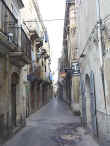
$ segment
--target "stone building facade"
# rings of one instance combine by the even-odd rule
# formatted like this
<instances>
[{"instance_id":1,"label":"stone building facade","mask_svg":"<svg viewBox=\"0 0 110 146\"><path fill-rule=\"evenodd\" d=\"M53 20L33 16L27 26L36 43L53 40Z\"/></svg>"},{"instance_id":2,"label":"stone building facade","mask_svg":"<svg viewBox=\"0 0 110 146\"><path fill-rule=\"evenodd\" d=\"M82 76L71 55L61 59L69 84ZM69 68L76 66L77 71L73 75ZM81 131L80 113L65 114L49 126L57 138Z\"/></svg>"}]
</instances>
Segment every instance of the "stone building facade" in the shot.
<instances>
[{"instance_id":1,"label":"stone building facade","mask_svg":"<svg viewBox=\"0 0 110 146\"><path fill-rule=\"evenodd\" d=\"M47 31L42 21L38 5L36 1L34 0L0 0L0 140L5 138L23 126L24 126L26 117L31 113L35 111L48 102L52 96L52 82L50 64L50 48ZM34 20L38 20L38 21L31 23L31 19ZM30 23L28 22L26 21L30 21Z\"/></svg>"},{"instance_id":2,"label":"stone building facade","mask_svg":"<svg viewBox=\"0 0 110 146\"><path fill-rule=\"evenodd\" d=\"M64 79L59 79L59 81L61 80L61 82L59 82L59 88L63 94L64 100L68 102L71 106L72 110L77 113L79 113L79 88L80 80L79 75L77 75L73 74L73 65L77 62L78 62L77 50L76 35L76 18L75 5L75 1L73 0L67 0L66 2L65 15L64 26L63 43L62 57L61 58L59 61L59 78L61 77L60 74L61 72L65 72L66 74L65 78Z\"/></svg>"},{"instance_id":3,"label":"stone building facade","mask_svg":"<svg viewBox=\"0 0 110 146\"><path fill-rule=\"evenodd\" d=\"M22 0L18 1L16 0L8 1L10 0L3 1L5 0L1 0L0 3L0 132L0 137L2 138L9 135L13 130L16 126L20 126L23 124L25 112L25 102L21 102L24 101L24 97L21 90L24 89L24 83L21 82L23 78L22 74L23 68L26 64L30 64L31 62L31 48L29 36L27 35L21 25L20 18L20 11L24 6ZM21 85L22 83L22 88L21 89Z\"/></svg>"},{"instance_id":4,"label":"stone building facade","mask_svg":"<svg viewBox=\"0 0 110 146\"><path fill-rule=\"evenodd\" d=\"M22 9L22 16L24 23L24 27L26 27L29 29L31 41L32 51L32 63L30 67L30 71L28 75L28 79L30 82L31 86L30 88L31 98L30 100L31 112L33 112L39 109L49 101L52 96L52 82L50 76L51 72L50 65L51 60L50 59L50 47L47 30L46 29L42 20L39 8L37 1L33 0L29 0L27 3L27 0L24 0L25 7L26 8Z\"/></svg>"},{"instance_id":5,"label":"stone building facade","mask_svg":"<svg viewBox=\"0 0 110 146\"><path fill-rule=\"evenodd\" d=\"M78 55L80 59L81 71L81 95L80 99L81 103L81 113L82 123L88 127L90 128L94 135L97 135L102 143L110 145L110 128L109 123L110 123L109 96L109 91L110 86L109 81L110 80L109 73L110 69L109 64L110 58L109 54L110 42L109 37L110 23L110 7L109 9L110 2L109 0L103 1L105 0L99 0L101 1L95 0L90 1L86 0L82 0L80 1L76 1L77 21L77 37Z\"/></svg>"}]
</instances>

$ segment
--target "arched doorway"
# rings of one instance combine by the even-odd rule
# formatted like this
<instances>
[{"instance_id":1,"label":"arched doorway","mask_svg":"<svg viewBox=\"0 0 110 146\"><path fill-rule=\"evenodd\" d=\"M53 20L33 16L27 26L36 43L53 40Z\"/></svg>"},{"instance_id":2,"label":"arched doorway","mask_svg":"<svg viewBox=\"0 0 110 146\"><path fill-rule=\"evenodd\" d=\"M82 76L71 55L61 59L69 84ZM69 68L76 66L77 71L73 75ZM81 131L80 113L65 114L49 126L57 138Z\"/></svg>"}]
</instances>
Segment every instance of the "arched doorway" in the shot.
<instances>
[{"instance_id":1,"label":"arched doorway","mask_svg":"<svg viewBox=\"0 0 110 146\"><path fill-rule=\"evenodd\" d=\"M14 72L11 77L11 100L12 104L11 102L12 106L12 113L11 111L12 115L12 125L15 126L16 126L16 97L17 85L19 82L19 75L15 72Z\"/></svg>"},{"instance_id":2,"label":"arched doorway","mask_svg":"<svg viewBox=\"0 0 110 146\"><path fill-rule=\"evenodd\" d=\"M90 79L88 74L86 74L85 79L85 89L86 103L86 109L87 119L87 123L88 127L92 128L91 127L91 101L90 88Z\"/></svg>"},{"instance_id":3,"label":"arched doorway","mask_svg":"<svg viewBox=\"0 0 110 146\"><path fill-rule=\"evenodd\" d=\"M97 123L96 108L96 101L95 90L95 86L94 75L93 71L91 71L90 76L90 78L87 74L85 80L86 90L86 94L85 92L86 96L86 106L87 120L88 128L89 126L94 134L95 135L97 136L98 134Z\"/></svg>"},{"instance_id":4,"label":"arched doorway","mask_svg":"<svg viewBox=\"0 0 110 146\"><path fill-rule=\"evenodd\" d=\"M95 87L95 82L94 75L93 71L91 71L90 78L90 88L91 102L91 122L92 128L94 135L98 136L98 132L97 119L96 106L96 100Z\"/></svg>"}]
</instances>

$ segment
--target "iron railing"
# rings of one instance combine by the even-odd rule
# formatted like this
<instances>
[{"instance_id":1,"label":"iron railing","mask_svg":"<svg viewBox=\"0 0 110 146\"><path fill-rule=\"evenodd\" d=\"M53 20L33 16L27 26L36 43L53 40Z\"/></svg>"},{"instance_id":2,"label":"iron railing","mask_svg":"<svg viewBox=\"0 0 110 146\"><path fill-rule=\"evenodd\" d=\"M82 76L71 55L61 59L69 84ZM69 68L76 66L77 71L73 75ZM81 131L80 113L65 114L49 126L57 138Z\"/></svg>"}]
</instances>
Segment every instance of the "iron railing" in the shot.
<instances>
[{"instance_id":1,"label":"iron railing","mask_svg":"<svg viewBox=\"0 0 110 146\"><path fill-rule=\"evenodd\" d=\"M37 68L33 71L30 71L30 74L27 75L27 81L28 79L31 83L32 82L36 80L42 80L42 71L40 66L36 67Z\"/></svg>"},{"instance_id":2,"label":"iron railing","mask_svg":"<svg viewBox=\"0 0 110 146\"><path fill-rule=\"evenodd\" d=\"M0 11L0 23L1 21L0 27L0 31L8 37L9 41L13 43L17 46L18 50L16 51L23 51L26 56L30 58L31 58L31 43L29 39L21 26L19 28L18 23L18 21L13 14L4 1L5 0L1 0L0 3L1 8ZM19 49L20 47L21 49L21 50Z\"/></svg>"},{"instance_id":3,"label":"iron railing","mask_svg":"<svg viewBox=\"0 0 110 146\"><path fill-rule=\"evenodd\" d=\"M31 58L31 42L24 31L22 27L21 28L21 49L25 54L27 57Z\"/></svg>"},{"instance_id":4,"label":"iron railing","mask_svg":"<svg viewBox=\"0 0 110 146\"><path fill-rule=\"evenodd\" d=\"M0 22L1 22L0 31L6 35L8 38L11 33L12 37L13 38L11 38L14 44L15 43L17 46L18 42L18 32L17 27L14 26L17 26L18 21L17 20L13 14L7 6L3 0L0 1L1 6L0 13L1 16L0 19L1 17Z\"/></svg>"}]
</instances>

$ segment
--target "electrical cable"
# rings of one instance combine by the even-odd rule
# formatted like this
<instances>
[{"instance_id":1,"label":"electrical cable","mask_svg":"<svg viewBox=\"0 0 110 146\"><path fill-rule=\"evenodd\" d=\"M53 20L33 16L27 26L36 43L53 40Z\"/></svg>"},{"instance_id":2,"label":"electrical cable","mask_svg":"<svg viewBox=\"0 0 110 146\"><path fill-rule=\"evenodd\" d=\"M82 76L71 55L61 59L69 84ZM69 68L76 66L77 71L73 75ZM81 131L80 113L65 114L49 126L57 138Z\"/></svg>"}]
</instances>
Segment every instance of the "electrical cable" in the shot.
<instances>
[{"instance_id":1,"label":"electrical cable","mask_svg":"<svg viewBox=\"0 0 110 146\"><path fill-rule=\"evenodd\" d=\"M47 22L56 21L64 21L66 19L62 18L64 19L44 19L43 22ZM30 22L29 23L33 22L31 23L36 22L42 22L38 20L25 20L22 22L26 23ZM69 18L72 19L74 18Z\"/></svg>"},{"instance_id":2,"label":"electrical cable","mask_svg":"<svg viewBox=\"0 0 110 146\"><path fill-rule=\"evenodd\" d=\"M47 22L54 21L64 21L66 19L46 19L44 20L43 21L43 22ZM24 21L24 23L29 22L41 22L37 20L26 20L28 21Z\"/></svg>"}]
</instances>

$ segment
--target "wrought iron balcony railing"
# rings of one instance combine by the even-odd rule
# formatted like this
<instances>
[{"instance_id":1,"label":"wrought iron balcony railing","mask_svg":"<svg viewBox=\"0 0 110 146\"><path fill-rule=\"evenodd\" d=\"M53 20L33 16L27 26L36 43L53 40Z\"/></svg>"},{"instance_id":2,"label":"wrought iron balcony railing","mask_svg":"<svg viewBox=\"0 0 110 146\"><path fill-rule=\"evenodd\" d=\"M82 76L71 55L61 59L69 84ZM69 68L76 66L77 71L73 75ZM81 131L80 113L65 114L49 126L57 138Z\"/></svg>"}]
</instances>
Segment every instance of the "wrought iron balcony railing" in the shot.
<instances>
[{"instance_id":1,"label":"wrought iron balcony railing","mask_svg":"<svg viewBox=\"0 0 110 146\"><path fill-rule=\"evenodd\" d=\"M15 57L17 54L17 52L21 52L22 53L30 59L31 57L31 41L29 39L21 26L18 26L18 21L13 14L4 1L5 0L1 0L0 3L1 7L0 12L1 17L0 18L0 32L3 33L6 37L7 35L8 40L10 44L14 44L16 46L14 51L16 52L15 55L16 53ZM7 40L6 39L4 43L6 43ZM13 55L10 56L14 56L14 54L12 51ZM10 49L9 53L11 51Z\"/></svg>"},{"instance_id":2,"label":"wrought iron balcony railing","mask_svg":"<svg viewBox=\"0 0 110 146\"><path fill-rule=\"evenodd\" d=\"M31 42L24 31L22 27L21 29L21 49L25 54L28 58L31 58Z\"/></svg>"},{"instance_id":3,"label":"wrought iron balcony railing","mask_svg":"<svg viewBox=\"0 0 110 146\"><path fill-rule=\"evenodd\" d=\"M17 26L18 22L14 15L13 14L7 6L3 0L1 0L0 3L1 4L0 15L1 15L0 20L1 24L0 25L0 31L6 35L7 37L11 36L13 43L18 44L18 37L17 39L18 34L17 27L14 26Z\"/></svg>"},{"instance_id":4,"label":"wrought iron balcony railing","mask_svg":"<svg viewBox=\"0 0 110 146\"><path fill-rule=\"evenodd\" d=\"M28 79L31 83L32 82L36 80L42 80L42 74L41 67L39 65L32 73L31 71L29 75L27 75L27 81Z\"/></svg>"}]
</instances>

